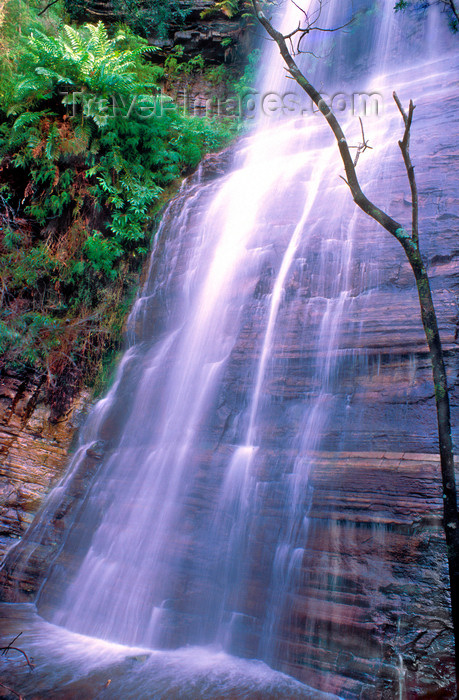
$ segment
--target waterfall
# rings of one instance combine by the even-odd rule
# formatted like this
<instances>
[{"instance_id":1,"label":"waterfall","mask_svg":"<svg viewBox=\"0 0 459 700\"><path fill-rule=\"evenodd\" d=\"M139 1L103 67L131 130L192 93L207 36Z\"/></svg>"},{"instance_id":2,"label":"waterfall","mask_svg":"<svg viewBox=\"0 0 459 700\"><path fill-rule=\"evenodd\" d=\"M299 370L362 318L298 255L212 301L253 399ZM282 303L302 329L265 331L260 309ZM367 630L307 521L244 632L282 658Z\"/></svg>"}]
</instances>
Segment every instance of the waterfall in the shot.
<instances>
[{"instance_id":1,"label":"waterfall","mask_svg":"<svg viewBox=\"0 0 459 700\"><path fill-rule=\"evenodd\" d=\"M189 644L208 655L210 646L240 657L257 659L288 672L293 653L286 650L284 627L292 622L298 594L304 583L313 491L309 476L322 452L356 448L345 435L355 421L363 421L364 406L352 397L352 378L370 373L362 310L376 300L383 315L388 301L376 296L381 275L379 260L385 261L396 245L356 210L343 180L336 146L325 122L286 76L276 47L268 43L255 96L259 112L255 129L234 149L232 170L218 177L207 177L205 167L187 180L165 215L154 241L148 278L129 316L126 351L109 394L92 409L65 481L54 491L40 521L30 529L37 541L45 538L46 524L64 498L72 478L79 478L89 452L101 461L39 594L38 609L48 620L66 630L112 643L158 650L179 650L180 663L190 664ZM433 49L427 21L393 15L393 0L326 3L320 25L332 27L347 23L354 12L358 21L336 34L311 33L310 50L321 58L305 54L303 63L313 83L332 101L352 145L362 141L356 109L362 107L363 93L378 93L362 122L373 149L358 160L363 187L383 207L392 203L406 214L396 195L404 169L396 150L402 124L389 95L395 86L403 100L430 95L431 102L455 59L446 27L439 56ZM311 608L303 632L312 644L320 610ZM288 2L282 27L293 28L302 14ZM263 97L269 93L282 96L282 108L274 97L263 114ZM292 690L274 697L297 697ZM31 555L30 547L21 565L25 567Z\"/></svg>"}]
</instances>

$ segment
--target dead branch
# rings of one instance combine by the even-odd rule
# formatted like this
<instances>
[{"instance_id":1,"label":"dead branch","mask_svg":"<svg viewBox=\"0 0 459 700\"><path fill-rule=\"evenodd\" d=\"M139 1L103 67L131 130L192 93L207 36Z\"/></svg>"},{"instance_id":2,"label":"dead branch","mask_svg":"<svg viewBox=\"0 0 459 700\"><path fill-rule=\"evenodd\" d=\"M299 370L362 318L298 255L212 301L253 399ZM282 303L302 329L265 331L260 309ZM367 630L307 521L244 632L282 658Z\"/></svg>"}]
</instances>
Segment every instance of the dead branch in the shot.
<instances>
[{"instance_id":1,"label":"dead branch","mask_svg":"<svg viewBox=\"0 0 459 700\"><path fill-rule=\"evenodd\" d=\"M410 142L410 132L415 105L410 101L407 115L404 110L398 97L394 90L393 97L401 114L405 124L405 130L403 138L398 143L401 150L407 173L412 196L412 237L414 242L418 245L419 235L419 215L418 192L414 171L414 167L412 163L409 150Z\"/></svg>"},{"instance_id":2,"label":"dead branch","mask_svg":"<svg viewBox=\"0 0 459 700\"><path fill-rule=\"evenodd\" d=\"M357 149L356 155L354 161L354 168L356 168L359 158L361 153L365 152L368 149L372 150L372 146L369 146L369 141L365 139L364 129L363 124L361 117L359 117L360 125L361 126L362 142L357 146L351 146L348 148Z\"/></svg>"},{"instance_id":3,"label":"dead branch","mask_svg":"<svg viewBox=\"0 0 459 700\"><path fill-rule=\"evenodd\" d=\"M38 17L42 15L49 9L59 1L60 0L52 0L45 8L38 13Z\"/></svg>"},{"instance_id":4,"label":"dead branch","mask_svg":"<svg viewBox=\"0 0 459 700\"><path fill-rule=\"evenodd\" d=\"M301 22L298 23L298 27L289 33L284 35L284 39L289 41L293 55L302 54L314 54L309 51L304 51L301 47L301 43L306 36L313 31L317 31L330 33L338 31L350 25L354 21L353 17L349 22L334 28L328 28L315 25L319 21L323 7L323 0L319 0L318 6L310 18L307 12L296 3L295 0L290 1L304 14L306 22L305 26L301 26ZM295 51L293 44L293 37L297 36L299 34Z\"/></svg>"},{"instance_id":5,"label":"dead branch","mask_svg":"<svg viewBox=\"0 0 459 700\"><path fill-rule=\"evenodd\" d=\"M25 700L25 698L13 689L10 687L0 682L0 686L5 689L9 692L16 696L20 700Z\"/></svg>"},{"instance_id":6,"label":"dead branch","mask_svg":"<svg viewBox=\"0 0 459 700\"><path fill-rule=\"evenodd\" d=\"M23 655L29 668L34 671L34 666L31 662L28 656L25 651L17 647L12 646L8 646L6 647L0 647L0 652L2 652L2 655L6 655L9 651L15 651Z\"/></svg>"},{"instance_id":7,"label":"dead branch","mask_svg":"<svg viewBox=\"0 0 459 700\"><path fill-rule=\"evenodd\" d=\"M20 632L8 645L4 647L0 647L0 651L2 656L6 656L9 651L15 651L23 655L29 668L32 670L35 668L28 656L26 652L20 648L13 646L16 640L21 636L22 632Z\"/></svg>"},{"instance_id":8,"label":"dead branch","mask_svg":"<svg viewBox=\"0 0 459 700\"><path fill-rule=\"evenodd\" d=\"M287 70L312 100L327 121L336 139L345 170L347 180L354 200L361 209L373 218L400 241L405 249L410 247L411 239L401 224L389 216L366 197L361 188L356 172L348 144L343 131L336 117L317 90L306 78L298 67L286 44L283 34L273 27L263 12L260 5L259 0L252 0L255 12L260 22L267 32L277 43L281 54L287 66Z\"/></svg>"}]
</instances>

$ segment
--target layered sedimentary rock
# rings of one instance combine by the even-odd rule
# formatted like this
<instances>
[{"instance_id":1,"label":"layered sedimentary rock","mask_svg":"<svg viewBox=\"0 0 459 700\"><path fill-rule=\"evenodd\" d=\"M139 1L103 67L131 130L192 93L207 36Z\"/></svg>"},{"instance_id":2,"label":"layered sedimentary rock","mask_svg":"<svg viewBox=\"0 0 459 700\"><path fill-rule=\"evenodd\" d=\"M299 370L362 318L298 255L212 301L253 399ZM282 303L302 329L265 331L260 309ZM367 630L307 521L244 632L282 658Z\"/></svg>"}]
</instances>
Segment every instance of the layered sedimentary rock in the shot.
<instances>
[{"instance_id":1,"label":"layered sedimentary rock","mask_svg":"<svg viewBox=\"0 0 459 700\"><path fill-rule=\"evenodd\" d=\"M313 466L310 477L312 494L308 516L309 526L298 591L288 602L279 621L277 668L315 687L350 699L391 700L399 694L408 699L454 698L453 675L453 643L449 610L446 551L441 524L441 492L438 457L431 454L375 452L322 452L310 456ZM260 640L261 629L257 621L266 603L267 580L266 559L275 542L282 501L279 494L284 487L280 474L275 478L277 454L260 454L259 489L263 491L263 506L257 516L252 565L245 582L246 594L240 615L236 622L239 642L231 649L237 655L254 656ZM181 591L182 601L170 647L183 645L188 626L195 623L193 612L206 595L206 583L202 582L200 588L188 590L186 576L176 581L177 594ZM212 497L204 468L197 477L195 495L186 502L190 514L204 513ZM99 692L107 678L117 678L130 671L120 666L116 671L102 671L89 681L90 692ZM195 565L200 567L199 552L193 549L193 534L191 530L188 539L170 544L193 553ZM27 626L27 617L22 623L20 615L13 625L4 629L5 643ZM39 610L46 618L53 607L53 592L48 589L46 597ZM38 582L30 579L19 582L23 598ZM15 688L15 668L21 668L20 660L13 666L4 666ZM75 689L85 688L85 681L76 679ZM54 672L57 678L65 670L58 665ZM73 568L68 556L60 563ZM67 698L63 688L55 697ZM31 682L20 674L21 682ZM85 536L80 527L77 536ZM25 640L24 649L30 652Z\"/></svg>"},{"instance_id":2,"label":"layered sedimentary rock","mask_svg":"<svg viewBox=\"0 0 459 700\"><path fill-rule=\"evenodd\" d=\"M44 403L43 378L28 375L22 379L17 376L5 374L0 377L0 556L1 560L7 549L21 538L40 506L45 495L63 474L68 460L68 452L76 428L81 421L90 396L89 392L84 392L75 399L70 410L56 421L50 421L51 409Z\"/></svg>"},{"instance_id":3,"label":"layered sedimentary rock","mask_svg":"<svg viewBox=\"0 0 459 700\"><path fill-rule=\"evenodd\" d=\"M208 61L218 63L224 61L229 63L239 58L246 49L250 38L244 30L240 12L234 18L215 7L216 3L212 0L183 0L179 5L184 18L182 22L171 20L166 36L154 36L154 26L144 28L151 34L150 42L159 48L169 50L175 46L182 46L185 57L192 57L200 54ZM115 5L111 0L89 0L85 4L86 21L97 21L112 22L121 20L126 18L125 14L121 14L122 4Z\"/></svg>"},{"instance_id":4,"label":"layered sedimentary rock","mask_svg":"<svg viewBox=\"0 0 459 700\"><path fill-rule=\"evenodd\" d=\"M453 642L449 607L446 551L441 523L442 505L438 457L431 454L383 452L323 452L314 456L310 479L312 492L306 553L303 559L299 589L284 612L279 643L282 670L319 688L350 698L395 698L400 693L407 698L453 698ZM264 582L260 578L252 587L252 602L262 600ZM269 523L275 512L275 505L262 514ZM254 610L248 603L247 612L249 617ZM275 494L276 485L267 485ZM265 529L260 526L260 541Z\"/></svg>"},{"instance_id":5,"label":"layered sedimentary rock","mask_svg":"<svg viewBox=\"0 0 459 700\"><path fill-rule=\"evenodd\" d=\"M399 246L359 213L356 217L350 278L352 291L344 314L336 318L339 341L336 390L323 398L328 403L327 420L318 425L321 449L310 455L308 525L296 594L289 596L277 619L277 665L296 677L349 698L454 697L451 689L452 661L445 548L441 527L441 495L431 371L412 278ZM295 456L288 438L297 432L320 390L317 372L317 341L332 285L338 246L344 241L328 227L329 211L319 204L315 213L319 224L301 247L287 278L278 316L280 332L274 337L269 377L259 412L262 447L252 462L259 497L251 528L252 557L244 574L245 597L232 624L238 629L232 652L255 656L263 636L262 621L282 513L289 495L287 483ZM252 387L267 315L264 301L270 294L295 222L288 219L302 182L272 195L249 245L264 249L267 227L276 227L276 245L267 245L259 268L243 280L252 295L208 421L195 438L198 443L214 447L196 449L187 471L191 480L183 517L186 527L170 545L184 569L172 582L167 612L171 621L169 642L172 647L186 643L213 582L200 575L203 554L196 545L232 454L246 392ZM455 238L457 202L454 176L444 179L456 160L456 148L446 127L458 122L454 96L437 105L432 94L426 112L438 120L418 142L417 161L423 164L420 187L425 255L432 278L447 359L455 418L457 414L456 360L456 292L459 251ZM63 500L45 522L46 536L38 543L31 538L26 545L25 568L10 560L3 573L4 595L8 600L27 600L41 585L45 561L58 550L68 525L102 459L110 457L126 413L132 405L131 381L139 377L139 363L132 363L123 376L123 385L98 431L102 442L86 451ZM200 199L198 189L221 170L215 158L192 182L167 213L168 227L156 252L176 271L167 302L172 304L187 267L188 257L212 192ZM140 343L165 333L168 307L155 282L160 264L154 259L143 311L133 318L131 334ZM45 616L58 604L62 586L77 568L80 542L89 542L88 524L80 521L72 536L78 545L63 552L39 605ZM376 201L389 197L388 210L403 221L410 215L407 181L403 169L391 166L391 189L381 188L379 177L367 183ZM197 199L184 227L176 224L190 194ZM323 241L330 247L324 256ZM126 450L143 448L128 444Z\"/></svg>"}]
</instances>

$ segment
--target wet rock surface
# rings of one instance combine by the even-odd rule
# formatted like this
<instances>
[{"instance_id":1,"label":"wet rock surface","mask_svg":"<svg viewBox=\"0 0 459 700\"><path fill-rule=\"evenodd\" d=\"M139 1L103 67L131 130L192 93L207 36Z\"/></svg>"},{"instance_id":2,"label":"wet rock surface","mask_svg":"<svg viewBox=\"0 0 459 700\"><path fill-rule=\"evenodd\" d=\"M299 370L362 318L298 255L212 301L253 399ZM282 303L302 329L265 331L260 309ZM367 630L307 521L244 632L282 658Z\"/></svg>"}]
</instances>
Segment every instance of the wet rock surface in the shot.
<instances>
[{"instance_id":1,"label":"wet rock surface","mask_svg":"<svg viewBox=\"0 0 459 700\"><path fill-rule=\"evenodd\" d=\"M42 389L43 380L39 377L27 375L23 378L12 374L3 374L0 379L0 561L10 546L19 540L32 521L45 496L63 474L68 460L68 452L76 428L81 422L89 400L89 392L82 393L74 401L70 410L57 421L50 422L51 410L45 405Z\"/></svg>"},{"instance_id":2,"label":"wet rock surface","mask_svg":"<svg viewBox=\"0 0 459 700\"><path fill-rule=\"evenodd\" d=\"M297 591L277 612L276 668L319 689L350 699L392 700L402 687L407 698L454 698L453 642L449 608L446 550L441 523L442 500L438 457L430 454L375 452L323 452L311 455L310 498L308 534L302 557ZM266 632L262 623L268 599L269 578L287 492L277 452L262 452L256 458L260 507L251 525L250 566L245 572L243 582L244 598L238 600L238 617L231 622L232 653L255 659ZM196 585L192 566L185 567L173 586L164 622L169 631L168 645L181 646L199 629L200 611L212 590L212 582L202 577ZM183 517L189 525L186 536L178 536L172 545L185 561L192 561L195 570L206 570L206 560L195 546L200 528L209 526L205 515L213 498L212 478L205 465L212 462L212 471L229 459L223 448L219 459L201 453L193 492L187 501ZM48 615L47 605L53 606L51 590L48 600L42 599L40 609ZM283 452L279 459L288 464L293 456Z\"/></svg>"},{"instance_id":3,"label":"wet rock surface","mask_svg":"<svg viewBox=\"0 0 459 700\"><path fill-rule=\"evenodd\" d=\"M453 644L449 607L446 551L441 523L441 497L439 465L437 457L432 455L375 452L344 453L322 453L315 458L311 476L312 497L310 515L311 520L300 589L287 615L284 630L293 629L304 643L281 642L286 659L285 670L290 666L292 674L300 678L299 665L317 674L314 686L338 692L346 697L393 698L401 687L407 698L454 697ZM333 681L326 677L324 670L333 671ZM332 490L328 486L331 479L334 485Z\"/></svg>"},{"instance_id":4,"label":"wet rock surface","mask_svg":"<svg viewBox=\"0 0 459 700\"><path fill-rule=\"evenodd\" d=\"M12 650L0 658L0 698L18 697L19 692L26 700L134 700L235 700L279 700L340 700L334 695L320 692L271 669L263 663L240 660L213 648L197 649L191 647L169 651L161 651L117 645L71 633L47 623L38 616L33 606L0 605L0 615L3 622L0 634L0 646L7 646L21 630L27 629L14 644L19 644L23 653Z\"/></svg>"},{"instance_id":5,"label":"wet rock surface","mask_svg":"<svg viewBox=\"0 0 459 700\"><path fill-rule=\"evenodd\" d=\"M431 372L419 315L416 291L399 245L357 213L352 268L353 291L345 314L340 321L339 393L327 396L329 422L320 426L320 450L310 456L308 527L298 588L278 614L278 669L314 686L351 699L390 700L404 693L407 698L452 698L453 654L448 600L446 555L441 525L441 496ZM245 600L238 601L239 617L231 621L238 629L232 653L255 656L263 633L261 625L280 520L288 495L287 482L295 456L288 443L318 392L316 343L332 286L338 239L326 226L328 211L317 207L318 226L300 250L287 282L279 312L280 333L273 338L273 359L260 408L262 444L254 461L259 502L251 527L253 557L244 575ZM264 304L294 225L286 215L285 200L293 206L294 193L280 190L271 200L249 246L264 251L258 268L239 281L254 292L225 371L224 383L210 410L212 418L195 438L200 447L187 467L194 483L185 500L184 527L171 545L185 566L174 580L166 614L170 646L182 646L195 629L213 582L198 574L207 569L195 535L209 527L210 510L225 467L242 435L241 407L252 384L267 312ZM458 151L448 132L458 121L454 98L444 100L437 108L432 96L428 107L437 111L437 129L422 131L422 106L416 157L419 164L424 249L431 273L451 384L454 422L457 429L457 221L457 182L452 171ZM119 394L99 427L103 445L89 447L81 473L66 498L47 519L53 528L45 547L32 538L26 540L28 569L16 568L10 558L4 571L4 590L9 600L25 600L38 590L50 555L55 554L60 513L84 496L85 479L90 483L98 462L110 458L119 428L134 399L129 391L130 381L138 375L144 357L140 354L127 365ZM170 210L168 234L159 245L168 262L167 274L176 273L167 301L162 294L159 262L153 260L151 283L130 328L140 345L153 336L161 340L168 321L168 308L185 273L188 258L211 191L182 219L183 200L178 198ZM55 563L53 574L39 605L44 615L51 615L59 600L62 581L76 572L81 551L74 556L70 548ZM393 170L390 203L392 214L405 220L409 213L408 186L402 168ZM80 523L72 535L85 550L89 545L88 524ZM329 247L326 270L317 265L324 239ZM276 227L276 245L266 245L266 223ZM154 396L144 409L147 414L161 401L161 381ZM376 200L388 195L374 180L369 185ZM138 450L139 457L146 445L133 439L125 451ZM368 236L375 240L372 257L365 253ZM218 175L220 167L214 159L212 169ZM235 288L233 306L239 304Z\"/></svg>"},{"instance_id":6,"label":"wet rock surface","mask_svg":"<svg viewBox=\"0 0 459 700\"><path fill-rule=\"evenodd\" d=\"M233 18L229 18L227 14L215 8L216 3L212 0L185 0L179 3L181 10L184 14L183 22L171 22L166 37L151 36L151 43L160 48L169 50L178 45L182 47L187 58L202 54L207 61L218 63L225 61L230 62L237 58L241 49L247 39L246 33L243 28L243 22L239 13ZM86 21L96 22L101 20L105 22L119 21L120 17L116 13L111 0L89 0L86 4ZM230 50L224 40L232 45Z\"/></svg>"},{"instance_id":7,"label":"wet rock surface","mask_svg":"<svg viewBox=\"0 0 459 700\"><path fill-rule=\"evenodd\" d=\"M368 452L338 454L332 452L312 454L310 521L298 592L280 612L277 669L314 687L349 699L392 700L402 686L406 698L453 698L453 642L449 611L446 552L441 524L441 495L438 457L428 454ZM237 640L230 652L250 658L256 655L262 629L258 621L266 604L267 566L277 534L282 500L282 479L274 480L276 455L263 454L259 459L264 471L264 505L257 518L251 570L246 573L246 594L241 610ZM118 685L130 672L125 662L89 672L86 677L64 682L57 675L56 686L45 686L41 693L28 697L89 698L103 690L101 697L117 697ZM176 595L180 605L174 612L174 600L170 600L171 647L180 647L197 621L198 608L207 594L205 580L199 588L188 586L186 571L176 582ZM188 499L186 517L205 512L212 494L205 469L196 476L196 498ZM8 643L16 632L29 629L14 612L22 607L13 605L0 608L2 636ZM174 542L175 551L192 554L195 566L205 566L193 546L194 534L191 528L187 538ZM28 688L30 672L16 661L5 682L20 683L19 688ZM39 605L45 617L52 613L61 591L48 588ZM37 550L35 566L40 566L41 549ZM113 695L103 685L111 679ZM65 565L71 571L73 566L67 555ZM247 698L271 697L254 693ZM53 651L47 662L54 666ZM199 528L199 519L193 518L194 527ZM10 611L15 623L7 622ZM4 674L11 667L3 663ZM297 697L288 693L277 697ZM222 697L247 697L229 694Z\"/></svg>"}]
</instances>

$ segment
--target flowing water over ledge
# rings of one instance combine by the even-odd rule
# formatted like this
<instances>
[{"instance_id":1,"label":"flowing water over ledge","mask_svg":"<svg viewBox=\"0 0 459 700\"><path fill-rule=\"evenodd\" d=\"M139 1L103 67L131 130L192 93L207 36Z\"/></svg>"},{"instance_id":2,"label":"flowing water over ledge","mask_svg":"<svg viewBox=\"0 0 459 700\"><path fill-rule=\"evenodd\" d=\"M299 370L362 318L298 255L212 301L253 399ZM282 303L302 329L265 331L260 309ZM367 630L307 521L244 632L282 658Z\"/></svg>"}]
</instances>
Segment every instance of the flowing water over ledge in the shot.
<instances>
[{"instance_id":1,"label":"flowing water over ledge","mask_svg":"<svg viewBox=\"0 0 459 700\"><path fill-rule=\"evenodd\" d=\"M436 516L440 502L428 475L429 455L403 459L403 452L435 451L435 422L428 400L430 381L414 288L397 244L357 212L340 178L335 147L325 125L311 116L262 126L234 154L231 172L212 157L187 183L167 211L155 241L148 280L130 315L127 350L112 389L90 415L68 473L20 544L8 556L2 573L8 599L20 599L38 589L38 610L52 625L26 613L24 639L39 658L43 676L50 678L44 648L60 668L73 667L80 680L88 674L118 674L101 697L204 698L323 697L269 669L267 664L347 697L394 697L405 672L399 649L406 648L416 617L411 599L404 600L400 579L408 581L415 599L420 585L410 578L424 556L432 564L442 612L447 618L442 553ZM444 179L455 155L458 53L426 56L430 33L425 25L405 50L399 43L391 2L387 2L358 38L340 38L335 47L334 85L349 74L362 78L370 65L373 84L387 95L385 116L364 122L375 150L362 178L369 193L404 221L409 213L408 188L396 142L401 132L400 118L390 101L390 89L396 86L402 100L415 97L419 122L416 145L428 260L440 266L456 262L453 207L454 181ZM454 346L454 296L448 285L436 291L448 351ZM410 490L390 480L397 470L421 494L414 508L395 495ZM264 88L283 84L278 57L272 52ZM394 52L403 61L416 44L413 67L393 73ZM355 499L345 513L335 494L346 492L350 479ZM422 537L416 539L419 520L438 549L438 562ZM349 142L359 142L359 123L349 119ZM11 676L33 692L16 662ZM22 608L1 609L19 617L11 628L20 631ZM331 3L329 22L335 24L343 10ZM124 665L133 654L142 668L134 673ZM315 77L320 85L329 70L322 62ZM99 667L89 664L85 646L90 645ZM359 494L368 479L372 500ZM444 619L429 640L446 630ZM431 510L423 513L424 497L430 498ZM429 232L440 229L440 243ZM391 517L384 500L395 506Z\"/></svg>"},{"instance_id":2,"label":"flowing water over ledge","mask_svg":"<svg viewBox=\"0 0 459 700\"><path fill-rule=\"evenodd\" d=\"M437 455L381 452L328 453L315 454L315 468L310 476L313 495L309 516L309 531L298 590L282 622L277 667L313 687L335 692L344 698L454 698L451 631L448 611L446 561L440 520L441 496ZM157 698L165 682L164 698L184 697L194 700L197 680L223 684L229 698L239 698L246 689L250 698L265 698L269 676L275 698L291 698L294 692L310 693L304 686L286 685L285 676L270 676L266 666L239 664L239 660L224 654L215 645L180 649L153 656L160 664L139 665L152 650L142 649L141 659L132 649L71 633L37 618L34 605L0 605L1 647L10 642L20 632L24 632L16 643L37 663L37 671L28 670L22 656L12 653L0 659L0 681L24 693L32 688L57 699L105 697L107 680L117 681L112 690L116 697L137 700L138 690L129 685L133 665L152 698ZM255 615L267 587L262 572L251 583L251 615ZM248 624L253 619L240 614L233 619L233 643L247 638ZM267 503L264 515L265 527L281 516ZM167 684L172 678L161 668L167 659L167 669L174 668L174 694L167 695ZM268 527L261 528L257 551L266 546ZM179 673L175 664L187 661Z\"/></svg>"},{"instance_id":3,"label":"flowing water over ledge","mask_svg":"<svg viewBox=\"0 0 459 700\"><path fill-rule=\"evenodd\" d=\"M22 649L33 649L33 670L24 671L25 662L24 657L11 650L8 662L0 664L0 683L13 688L27 697L46 700L79 698L85 700L100 698L116 700L152 700L230 700L237 698L244 700L274 700L279 697L294 700L338 700L336 696L312 689L279 672L275 672L262 662L237 659L214 647L189 647L171 651L160 651L137 647L128 647L73 633L48 623L38 616L33 605L2 605L0 611L3 621L0 645L8 644L20 629L27 628L18 641Z\"/></svg>"}]
</instances>

